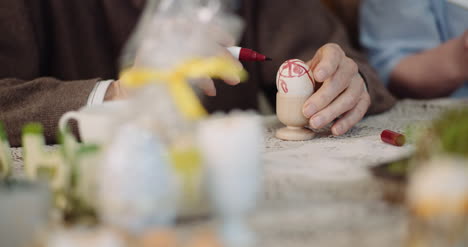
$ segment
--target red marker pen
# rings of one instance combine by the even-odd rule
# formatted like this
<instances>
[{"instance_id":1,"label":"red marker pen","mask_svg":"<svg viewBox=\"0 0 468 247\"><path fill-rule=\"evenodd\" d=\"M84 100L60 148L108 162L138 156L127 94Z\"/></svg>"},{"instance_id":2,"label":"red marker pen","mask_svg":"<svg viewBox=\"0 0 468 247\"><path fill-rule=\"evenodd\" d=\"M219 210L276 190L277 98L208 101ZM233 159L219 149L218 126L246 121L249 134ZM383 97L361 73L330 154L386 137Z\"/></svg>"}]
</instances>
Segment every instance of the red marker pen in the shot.
<instances>
[{"instance_id":1,"label":"red marker pen","mask_svg":"<svg viewBox=\"0 0 468 247\"><path fill-rule=\"evenodd\" d=\"M241 61L269 61L273 59L267 57L266 56L254 51L250 49L238 47L230 47L228 48L227 48L232 55L237 59Z\"/></svg>"}]
</instances>

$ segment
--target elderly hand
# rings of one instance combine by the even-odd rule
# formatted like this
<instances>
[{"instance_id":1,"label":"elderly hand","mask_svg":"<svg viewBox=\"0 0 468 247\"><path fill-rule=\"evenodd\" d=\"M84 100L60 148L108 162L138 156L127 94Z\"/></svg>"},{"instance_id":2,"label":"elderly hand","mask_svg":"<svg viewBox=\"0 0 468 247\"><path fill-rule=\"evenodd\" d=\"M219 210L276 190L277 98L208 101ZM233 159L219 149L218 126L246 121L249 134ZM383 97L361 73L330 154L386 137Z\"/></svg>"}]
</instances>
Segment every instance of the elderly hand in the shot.
<instances>
[{"instance_id":1,"label":"elderly hand","mask_svg":"<svg viewBox=\"0 0 468 247\"><path fill-rule=\"evenodd\" d=\"M235 38L230 34L223 30L218 26L213 25L209 27L210 31L208 32L212 40L216 40L216 43L220 46L216 48L220 51L221 55L231 58L234 62L239 68L243 68L242 63L237 60L237 59L233 57L226 47L234 46L236 42ZM204 94L208 96L216 96L216 88L214 83L212 79L208 78L201 78L190 81L203 90ZM223 78L223 81L229 85L233 86L240 83L240 78Z\"/></svg>"},{"instance_id":2,"label":"elderly hand","mask_svg":"<svg viewBox=\"0 0 468 247\"><path fill-rule=\"evenodd\" d=\"M216 96L216 88L214 83L212 79L210 78L199 78L197 79L192 79L190 80L193 84L198 86L203 91L205 95L210 96ZM239 69L243 68L243 65L236 59L232 56L226 48L223 48L223 55L228 57L231 58L234 63ZM240 79L241 78L238 77L234 78L223 78L224 82L229 85L234 86L240 83Z\"/></svg>"},{"instance_id":3,"label":"elderly hand","mask_svg":"<svg viewBox=\"0 0 468 247\"><path fill-rule=\"evenodd\" d=\"M305 102L303 109L303 113L309 120L310 126L316 129L321 128L338 118L331 128L333 135L341 135L345 133L363 118L370 105L370 97L368 93L363 79L359 73L357 64L351 58L347 57L341 47L336 44L326 44L318 50L315 56L308 63L313 72L314 78L320 85L319 89Z\"/></svg>"}]
</instances>

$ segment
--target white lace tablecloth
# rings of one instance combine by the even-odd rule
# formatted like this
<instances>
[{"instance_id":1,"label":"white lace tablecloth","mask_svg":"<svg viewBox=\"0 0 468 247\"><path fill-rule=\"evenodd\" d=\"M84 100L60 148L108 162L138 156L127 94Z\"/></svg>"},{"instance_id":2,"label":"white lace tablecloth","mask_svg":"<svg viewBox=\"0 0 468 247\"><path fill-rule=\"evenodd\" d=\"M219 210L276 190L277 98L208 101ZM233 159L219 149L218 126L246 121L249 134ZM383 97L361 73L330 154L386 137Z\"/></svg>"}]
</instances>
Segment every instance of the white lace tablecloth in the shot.
<instances>
[{"instance_id":1,"label":"white lace tablecloth","mask_svg":"<svg viewBox=\"0 0 468 247\"><path fill-rule=\"evenodd\" d=\"M303 142L286 142L274 138L274 131L281 125L274 116L264 118L266 128L264 157L264 199L251 220L259 238L259 246L277 247L310 246L401 246L406 227L405 212L402 208L388 205L380 200L380 190L378 184L370 174L368 168L379 163L399 158L410 153L412 149L411 145L396 147L383 143L380 139L381 130L388 129L401 132L409 125L434 119L443 111L460 104L468 105L468 100L444 100L422 101L405 100L400 102L391 110L383 114L367 117L345 135L340 137L333 137L327 129L320 130L317 139ZM15 161L17 175L21 173L21 149L12 149Z\"/></svg>"}]
</instances>

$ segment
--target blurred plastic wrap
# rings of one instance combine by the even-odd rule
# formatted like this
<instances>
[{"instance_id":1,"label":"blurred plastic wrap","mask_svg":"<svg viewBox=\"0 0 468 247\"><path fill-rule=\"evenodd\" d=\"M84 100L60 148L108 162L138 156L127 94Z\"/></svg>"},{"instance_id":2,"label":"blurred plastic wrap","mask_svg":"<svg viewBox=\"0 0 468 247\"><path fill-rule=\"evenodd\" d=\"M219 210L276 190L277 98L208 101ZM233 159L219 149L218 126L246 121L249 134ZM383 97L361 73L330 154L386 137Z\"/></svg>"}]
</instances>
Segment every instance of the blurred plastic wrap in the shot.
<instances>
[{"instance_id":1,"label":"blurred plastic wrap","mask_svg":"<svg viewBox=\"0 0 468 247\"><path fill-rule=\"evenodd\" d=\"M175 179L176 188L178 216L198 215L209 210L204 190L202 158L194 139L195 124L206 116L206 112L200 102L201 93L197 95L197 84L210 78L228 79L245 77L246 73L236 60L228 53L226 46L233 45L242 30L242 20L226 11L221 0L202 1L198 0L149 0L136 30L126 46L122 55L121 84L131 92L131 109L125 122L156 138L163 148L157 151L140 146L143 150L137 152L133 143L132 135L120 136L108 147L106 169L112 170L117 164L131 168L136 163L131 160L151 161L144 158L153 156L153 152L161 152L162 159L153 160L155 166L169 166L172 173L167 175ZM121 152L134 152L134 155L125 156L125 162L111 158L121 156ZM125 181L126 173L119 173L112 179ZM135 174L134 180L138 180L138 176L150 176L145 173ZM118 144L119 138L128 138ZM131 200L132 192L126 200ZM110 196L104 192L103 197Z\"/></svg>"},{"instance_id":2,"label":"blurred plastic wrap","mask_svg":"<svg viewBox=\"0 0 468 247\"><path fill-rule=\"evenodd\" d=\"M196 94L195 85L199 82L211 77L227 79L245 76L245 72L234 59L230 57L225 46L234 44L242 29L242 21L237 17L223 10L223 1L219 0L150 0L134 33L123 52L122 58L121 83L133 91L134 105L134 115L138 115L135 119L144 118L144 124L149 126L158 135L162 135L163 142L167 145L172 146L180 143L179 137L185 140L187 133L193 133L191 126L193 122L204 117L206 113L199 100L200 94Z\"/></svg>"},{"instance_id":3,"label":"blurred plastic wrap","mask_svg":"<svg viewBox=\"0 0 468 247\"><path fill-rule=\"evenodd\" d=\"M224 11L222 0L209 0L205 1L197 0L168 0L156 1L149 1L134 34L123 51L121 64L122 64L120 81L125 86L136 91L146 90L146 86L156 84L159 91L164 91L167 96L162 98L150 95L140 108L151 106L157 107L161 101L169 100L173 101L178 111L189 121L203 117L206 113L198 98L203 96L197 88L209 78L217 78L231 80L238 78L245 78L245 72L240 65L229 53L226 47L234 44L242 29L242 22L239 18ZM177 113L166 111L165 115Z\"/></svg>"},{"instance_id":4,"label":"blurred plastic wrap","mask_svg":"<svg viewBox=\"0 0 468 247\"><path fill-rule=\"evenodd\" d=\"M240 37L243 30L243 21L239 17L229 13L234 0L148 0L138 25L124 49L121 59L121 69L124 70L133 67L148 67L160 69L169 69L195 57L206 57L217 56L226 52L225 47L234 45Z\"/></svg>"},{"instance_id":5,"label":"blurred plastic wrap","mask_svg":"<svg viewBox=\"0 0 468 247\"><path fill-rule=\"evenodd\" d=\"M49 216L51 208L51 195L47 184L38 182L15 181L0 181L0 240L1 246L15 247L32 246L40 241L49 226Z\"/></svg>"}]
</instances>

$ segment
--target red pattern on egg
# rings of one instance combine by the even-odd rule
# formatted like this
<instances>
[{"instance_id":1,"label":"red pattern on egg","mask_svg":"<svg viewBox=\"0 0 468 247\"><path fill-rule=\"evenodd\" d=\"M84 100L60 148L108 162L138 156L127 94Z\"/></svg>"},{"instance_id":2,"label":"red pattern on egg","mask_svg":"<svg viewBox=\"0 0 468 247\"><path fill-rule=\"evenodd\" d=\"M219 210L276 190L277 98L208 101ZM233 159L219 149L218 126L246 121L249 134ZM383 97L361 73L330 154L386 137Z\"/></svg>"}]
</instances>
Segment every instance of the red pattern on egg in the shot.
<instances>
[{"instance_id":1,"label":"red pattern on egg","mask_svg":"<svg viewBox=\"0 0 468 247\"><path fill-rule=\"evenodd\" d=\"M288 89L287 85L285 81L281 79L277 80L280 82L280 85L284 92L287 93L288 93Z\"/></svg>"},{"instance_id":2,"label":"red pattern on egg","mask_svg":"<svg viewBox=\"0 0 468 247\"><path fill-rule=\"evenodd\" d=\"M302 61L298 59L292 59L285 61L281 66L278 73L277 82L277 89L281 88L284 92L284 93L288 93L289 92L287 83L285 82L284 78L298 78L307 75L310 80L312 84L313 88L315 88L315 81L312 76L311 73L311 69Z\"/></svg>"}]
</instances>

